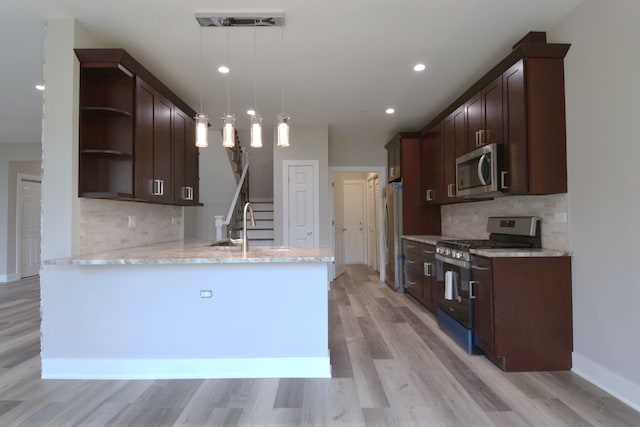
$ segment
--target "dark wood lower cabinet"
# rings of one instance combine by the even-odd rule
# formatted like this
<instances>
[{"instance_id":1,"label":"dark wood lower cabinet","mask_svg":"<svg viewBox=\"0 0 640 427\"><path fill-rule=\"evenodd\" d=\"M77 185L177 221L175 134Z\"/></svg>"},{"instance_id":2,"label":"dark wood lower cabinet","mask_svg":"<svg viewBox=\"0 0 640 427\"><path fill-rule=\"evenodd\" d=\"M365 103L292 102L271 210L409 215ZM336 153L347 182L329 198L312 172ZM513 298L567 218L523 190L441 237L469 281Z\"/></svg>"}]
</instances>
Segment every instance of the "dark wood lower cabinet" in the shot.
<instances>
[{"instance_id":1,"label":"dark wood lower cabinet","mask_svg":"<svg viewBox=\"0 0 640 427\"><path fill-rule=\"evenodd\" d=\"M473 270L474 320L474 333L476 345L485 351L486 356L503 371L547 371L571 369L571 356L573 347L572 332L571 258L567 256L559 257L486 258L473 256L472 262L477 268Z\"/></svg>"},{"instance_id":2,"label":"dark wood lower cabinet","mask_svg":"<svg viewBox=\"0 0 640 427\"><path fill-rule=\"evenodd\" d=\"M404 257L403 270L403 276L405 293L407 293L431 311L435 313L437 306L437 292L435 276L435 248L434 246L407 240L403 240L403 253Z\"/></svg>"}]
</instances>

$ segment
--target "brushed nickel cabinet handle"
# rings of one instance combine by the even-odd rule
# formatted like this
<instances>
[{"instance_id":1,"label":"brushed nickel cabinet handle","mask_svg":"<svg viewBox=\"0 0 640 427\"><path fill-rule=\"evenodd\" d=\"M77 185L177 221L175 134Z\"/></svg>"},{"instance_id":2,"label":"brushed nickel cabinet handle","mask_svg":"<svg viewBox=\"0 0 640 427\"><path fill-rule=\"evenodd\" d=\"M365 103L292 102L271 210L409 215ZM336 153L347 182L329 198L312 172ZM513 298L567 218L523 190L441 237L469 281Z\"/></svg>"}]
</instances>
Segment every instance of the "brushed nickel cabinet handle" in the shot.
<instances>
[{"instance_id":1,"label":"brushed nickel cabinet handle","mask_svg":"<svg viewBox=\"0 0 640 427\"><path fill-rule=\"evenodd\" d=\"M448 197L455 197L454 189L454 185L456 184L448 184L447 189L448 187Z\"/></svg>"},{"instance_id":2,"label":"brushed nickel cabinet handle","mask_svg":"<svg viewBox=\"0 0 640 427\"><path fill-rule=\"evenodd\" d=\"M473 285L475 284L479 284L479 282L477 281L469 281L469 299L474 299L476 298L474 294L473 296Z\"/></svg>"},{"instance_id":3,"label":"brushed nickel cabinet handle","mask_svg":"<svg viewBox=\"0 0 640 427\"><path fill-rule=\"evenodd\" d=\"M501 171L501 187L502 189L506 189L510 188L505 184L505 178L508 173L508 171Z\"/></svg>"}]
</instances>

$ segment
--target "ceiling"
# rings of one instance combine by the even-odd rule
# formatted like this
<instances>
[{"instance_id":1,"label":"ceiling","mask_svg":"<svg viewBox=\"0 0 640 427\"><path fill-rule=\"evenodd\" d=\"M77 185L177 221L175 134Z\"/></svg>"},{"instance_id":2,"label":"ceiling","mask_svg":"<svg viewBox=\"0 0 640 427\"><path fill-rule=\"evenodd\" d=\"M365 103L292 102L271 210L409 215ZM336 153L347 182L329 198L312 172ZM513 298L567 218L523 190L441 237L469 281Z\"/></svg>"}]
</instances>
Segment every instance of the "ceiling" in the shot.
<instances>
[{"instance_id":1,"label":"ceiling","mask_svg":"<svg viewBox=\"0 0 640 427\"><path fill-rule=\"evenodd\" d=\"M511 51L511 46L530 30L546 31L576 6L581 0L306 0L108 0L2 0L0 7L0 57L4 58L0 72L0 143L38 142L41 138L42 93L35 90L33 86L43 80L43 53L45 20L73 17L108 46L124 48L196 110L200 112L200 81L203 87L203 111L213 118L215 128L220 126L219 117L227 112L227 82L229 86L230 111L236 114L238 128L248 128L247 110L257 98L257 109L264 117L265 127L273 126L276 114L282 110L282 84L284 80L284 110L291 115L292 137L297 124L328 124L331 140L387 141L398 130L418 130L494 65ZM260 11L284 11L287 25L283 28L200 28L194 14L201 12ZM226 77L217 72L217 67L227 60L227 34L229 38L228 64L232 72ZM411 68L420 61L427 64L425 72L417 73ZM396 111L395 115L385 115L385 109L391 105ZM203 50L201 73L200 36Z\"/></svg>"}]
</instances>

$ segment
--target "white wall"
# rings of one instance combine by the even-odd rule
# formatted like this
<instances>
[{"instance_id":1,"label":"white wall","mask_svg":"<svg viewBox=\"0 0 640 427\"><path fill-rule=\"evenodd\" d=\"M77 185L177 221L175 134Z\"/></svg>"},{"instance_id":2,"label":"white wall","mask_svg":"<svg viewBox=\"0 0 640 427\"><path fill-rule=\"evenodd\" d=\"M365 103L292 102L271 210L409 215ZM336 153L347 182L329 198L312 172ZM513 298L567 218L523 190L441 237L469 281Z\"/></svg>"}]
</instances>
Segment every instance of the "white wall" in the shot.
<instances>
[{"instance_id":1,"label":"white wall","mask_svg":"<svg viewBox=\"0 0 640 427\"><path fill-rule=\"evenodd\" d=\"M387 158L387 154L384 145L391 139L379 134L373 134L368 136L358 135L351 135L335 131L329 131L329 166L334 167L378 166L386 166Z\"/></svg>"},{"instance_id":2,"label":"white wall","mask_svg":"<svg viewBox=\"0 0 640 427\"><path fill-rule=\"evenodd\" d=\"M547 35L550 41L572 43L565 61L569 202L570 248L573 254L574 371L640 410L640 366L637 361L640 354L640 281L637 274L640 206L640 173L637 163L640 153L638 138L638 101L640 97L640 58L637 45L640 35L640 3L636 0L619 0L613 1L585 0Z\"/></svg>"},{"instance_id":3,"label":"white wall","mask_svg":"<svg viewBox=\"0 0 640 427\"><path fill-rule=\"evenodd\" d=\"M205 206L199 207L185 207L185 238L195 237L211 241L215 240L215 224L214 215L226 216L236 189L236 181L231 167L226 149L222 147L221 131L209 129L209 147L200 149L199 165L200 181L200 201Z\"/></svg>"},{"instance_id":4,"label":"white wall","mask_svg":"<svg viewBox=\"0 0 640 427\"><path fill-rule=\"evenodd\" d=\"M77 251L79 236L79 225L77 196L78 123L79 64L72 49L77 48L106 47L73 19L48 20L45 38L45 82L46 88L44 108L42 149L43 153L42 209L43 213L42 226L42 260L71 256Z\"/></svg>"},{"instance_id":5,"label":"white wall","mask_svg":"<svg viewBox=\"0 0 640 427\"><path fill-rule=\"evenodd\" d=\"M15 264L15 258L16 242L15 238L16 190L17 173L24 173L40 175L40 167L35 165L40 163L41 155L41 148L39 143L0 144L0 283L19 279ZM28 164L16 164L12 162L28 162Z\"/></svg>"},{"instance_id":6,"label":"white wall","mask_svg":"<svg viewBox=\"0 0 640 427\"><path fill-rule=\"evenodd\" d=\"M282 222L283 214L283 161L288 160L317 160L319 164L319 228L320 232L319 241L321 245L330 245L331 239L331 230L329 214L328 145L328 125L298 125L291 128L290 140L291 146L287 148L274 147L274 223L275 245L282 244L284 231Z\"/></svg>"},{"instance_id":7,"label":"white wall","mask_svg":"<svg viewBox=\"0 0 640 427\"><path fill-rule=\"evenodd\" d=\"M250 199L253 201L258 201L266 199L273 199L273 157L274 153L273 146L274 136L273 129L263 128L263 147L255 148L250 147L250 133L249 129L239 130L238 133L242 146L248 147L250 165L249 172L249 185Z\"/></svg>"}]
</instances>

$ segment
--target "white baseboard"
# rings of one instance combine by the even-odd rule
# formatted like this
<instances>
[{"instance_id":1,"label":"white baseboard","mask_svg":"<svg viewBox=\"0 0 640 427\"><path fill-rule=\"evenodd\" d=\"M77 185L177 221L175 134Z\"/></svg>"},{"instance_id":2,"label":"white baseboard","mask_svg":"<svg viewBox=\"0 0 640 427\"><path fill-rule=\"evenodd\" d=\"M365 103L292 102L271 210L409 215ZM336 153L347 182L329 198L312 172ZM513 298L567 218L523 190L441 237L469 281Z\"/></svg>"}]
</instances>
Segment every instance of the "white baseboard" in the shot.
<instances>
[{"instance_id":1,"label":"white baseboard","mask_svg":"<svg viewBox=\"0 0 640 427\"><path fill-rule=\"evenodd\" d=\"M203 379L226 378L331 378L330 357L326 357L219 359L54 359L42 358L42 379L103 379L107 380L168 379Z\"/></svg>"},{"instance_id":2,"label":"white baseboard","mask_svg":"<svg viewBox=\"0 0 640 427\"><path fill-rule=\"evenodd\" d=\"M6 283L20 280L19 274L17 273L13 273L11 274L0 274L0 283Z\"/></svg>"},{"instance_id":3,"label":"white baseboard","mask_svg":"<svg viewBox=\"0 0 640 427\"><path fill-rule=\"evenodd\" d=\"M637 411L640 411L640 385L633 383L600 365L574 352L572 356L572 364L573 362L572 372L588 381L612 395Z\"/></svg>"}]
</instances>

